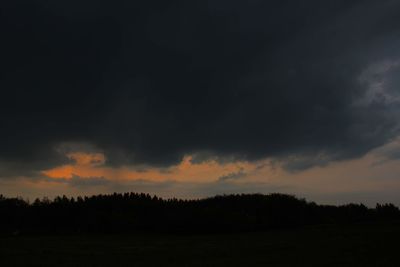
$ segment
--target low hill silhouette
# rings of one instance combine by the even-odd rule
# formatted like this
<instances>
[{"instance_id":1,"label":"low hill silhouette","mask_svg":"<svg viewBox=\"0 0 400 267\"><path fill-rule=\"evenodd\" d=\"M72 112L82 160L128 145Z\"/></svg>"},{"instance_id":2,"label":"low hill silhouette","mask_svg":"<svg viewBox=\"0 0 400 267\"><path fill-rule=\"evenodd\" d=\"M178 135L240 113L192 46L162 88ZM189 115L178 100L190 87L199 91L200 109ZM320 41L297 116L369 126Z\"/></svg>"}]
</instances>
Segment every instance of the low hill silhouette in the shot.
<instances>
[{"instance_id":1,"label":"low hill silhouette","mask_svg":"<svg viewBox=\"0 0 400 267\"><path fill-rule=\"evenodd\" d=\"M226 195L196 200L164 199L144 193L129 193L119 194L115 193L108 195L99 195L88 197L69 198L65 196L57 197L53 200L46 199L37 199L31 203L20 198L6 198L0 194L0 232L4 234L33 233L136 233L144 232L191 233L214 233L270 230L278 228L286 228L320 224L338 224L395 220L400 220L400 209L392 204L377 204L375 208L369 208L362 204L350 204L338 206L320 205L290 195L280 194L252 194Z\"/></svg>"}]
</instances>

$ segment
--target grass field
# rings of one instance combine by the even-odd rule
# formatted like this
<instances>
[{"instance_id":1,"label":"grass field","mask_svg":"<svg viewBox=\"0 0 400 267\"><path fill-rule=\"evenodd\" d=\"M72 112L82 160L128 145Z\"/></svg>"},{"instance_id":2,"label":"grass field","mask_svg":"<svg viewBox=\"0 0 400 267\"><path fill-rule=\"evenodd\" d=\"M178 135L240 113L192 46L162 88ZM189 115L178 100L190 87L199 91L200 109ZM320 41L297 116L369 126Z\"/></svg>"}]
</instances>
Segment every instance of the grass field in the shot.
<instances>
[{"instance_id":1,"label":"grass field","mask_svg":"<svg viewBox=\"0 0 400 267\"><path fill-rule=\"evenodd\" d=\"M226 234L214 235L107 235L38 236L17 236L0 238L0 266L400 266L400 224L395 222L390 224L366 224L346 226L322 226L288 230L282 230L259 233Z\"/></svg>"}]
</instances>

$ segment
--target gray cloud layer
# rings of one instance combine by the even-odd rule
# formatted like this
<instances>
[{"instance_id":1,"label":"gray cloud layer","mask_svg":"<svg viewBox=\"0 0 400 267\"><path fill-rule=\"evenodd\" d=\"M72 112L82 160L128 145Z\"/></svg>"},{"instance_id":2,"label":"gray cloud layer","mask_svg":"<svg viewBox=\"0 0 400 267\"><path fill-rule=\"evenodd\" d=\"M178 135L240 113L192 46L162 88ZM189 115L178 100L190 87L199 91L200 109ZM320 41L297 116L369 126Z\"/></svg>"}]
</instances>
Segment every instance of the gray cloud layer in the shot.
<instances>
[{"instance_id":1,"label":"gray cloud layer","mask_svg":"<svg viewBox=\"0 0 400 267\"><path fill-rule=\"evenodd\" d=\"M0 177L41 170L65 161L55 150L61 143L86 143L105 152L109 164L146 164L156 166L167 166L177 163L185 153L198 153L222 158L254 160L268 157L285 160L288 169L297 170L332 161L358 157L386 143L399 134L399 51L400 1L345 0L331 1L226 1L100 1L86 0L76 1L6 0L1 3L2 44L0 113L2 128L0 135L0 161L7 167Z\"/></svg>"}]
</instances>

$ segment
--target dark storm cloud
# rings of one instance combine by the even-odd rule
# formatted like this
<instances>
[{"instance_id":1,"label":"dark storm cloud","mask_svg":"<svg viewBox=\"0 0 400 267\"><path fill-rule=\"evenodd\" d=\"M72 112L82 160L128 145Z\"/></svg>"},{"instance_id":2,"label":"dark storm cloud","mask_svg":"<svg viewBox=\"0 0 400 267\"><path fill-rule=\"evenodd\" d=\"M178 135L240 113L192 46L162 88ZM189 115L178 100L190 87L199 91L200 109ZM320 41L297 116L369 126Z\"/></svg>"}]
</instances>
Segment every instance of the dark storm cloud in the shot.
<instances>
[{"instance_id":1,"label":"dark storm cloud","mask_svg":"<svg viewBox=\"0 0 400 267\"><path fill-rule=\"evenodd\" d=\"M2 130L0 134L0 161L9 166L24 166L35 171L59 164L64 158L55 155L57 146L64 143L85 143L105 153L109 164L146 164L156 166L166 166L177 163L184 154L210 155L222 158L254 160L268 157L298 160L287 168L302 169L323 162L357 157L385 143L398 134L399 105L397 100L399 80L396 62L400 57L398 50L400 39L399 1L316 1L229 1L225 0L203 1L81 1L6 0L1 2L2 47L0 108ZM387 80L383 85L375 81L377 76Z\"/></svg>"}]
</instances>

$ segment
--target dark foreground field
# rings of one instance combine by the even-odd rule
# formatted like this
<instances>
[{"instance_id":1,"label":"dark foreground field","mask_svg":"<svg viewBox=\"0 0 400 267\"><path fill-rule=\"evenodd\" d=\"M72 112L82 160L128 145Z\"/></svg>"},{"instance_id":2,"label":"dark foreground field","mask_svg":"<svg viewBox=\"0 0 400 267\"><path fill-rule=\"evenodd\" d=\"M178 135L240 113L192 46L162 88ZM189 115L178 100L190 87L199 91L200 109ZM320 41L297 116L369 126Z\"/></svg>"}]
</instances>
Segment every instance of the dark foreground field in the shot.
<instances>
[{"instance_id":1,"label":"dark foreground field","mask_svg":"<svg viewBox=\"0 0 400 267\"><path fill-rule=\"evenodd\" d=\"M400 223L377 223L340 226L317 226L286 230L278 230L260 233L252 233L200 235L123 235L21 236L4 236L0 238L0 266L400 266Z\"/></svg>"}]
</instances>

